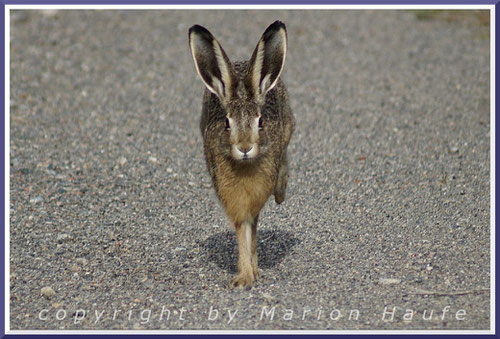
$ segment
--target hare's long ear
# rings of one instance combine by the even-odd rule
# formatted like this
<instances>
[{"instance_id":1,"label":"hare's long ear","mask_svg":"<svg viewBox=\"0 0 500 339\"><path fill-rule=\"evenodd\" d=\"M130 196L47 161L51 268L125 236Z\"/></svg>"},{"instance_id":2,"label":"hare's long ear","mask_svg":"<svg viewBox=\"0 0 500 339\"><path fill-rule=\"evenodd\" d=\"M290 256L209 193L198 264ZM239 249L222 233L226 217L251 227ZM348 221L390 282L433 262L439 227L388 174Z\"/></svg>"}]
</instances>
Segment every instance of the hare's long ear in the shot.
<instances>
[{"instance_id":1,"label":"hare's long ear","mask_svg":"<svg viewBox=\"0 0 500 339\"><path fill-rule=\"evenodd\" d=\"M276 84L284 66L287 48L287 36L285 24L279 21L276 21L268 27L262 36L256 47L250 60L250 66L247 78L253 89L256 99L260 101L264 100L267 92L273 88Z\"/></svg>"},{"instance_id":2,"label":"hare's long ear","mask_svg":"<svg viewBox=\"0 0 500 339\"><path fill-rule=\"evenodd\" d=\"M208 30L203 27L198 25L194 25L189 30L189 40L190 48L197 72L209 90L220 98L223 102L229 99L231 95L233 77L233 71L229 59L219 43Z\"/></svg>"}]
</instances>

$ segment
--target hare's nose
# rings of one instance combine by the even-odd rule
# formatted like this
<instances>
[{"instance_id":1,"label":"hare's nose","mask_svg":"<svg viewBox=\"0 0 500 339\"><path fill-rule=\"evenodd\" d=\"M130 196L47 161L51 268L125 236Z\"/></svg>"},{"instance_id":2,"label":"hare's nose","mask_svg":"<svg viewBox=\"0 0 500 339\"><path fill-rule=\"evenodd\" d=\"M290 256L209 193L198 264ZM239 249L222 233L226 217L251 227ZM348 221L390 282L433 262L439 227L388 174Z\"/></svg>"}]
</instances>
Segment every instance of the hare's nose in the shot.
<instances>
[{"instance_id":1,"label":"hare's nose","mask_svg":"<svg viewBox=\"0 0 500 339\"><path fill-rule=\"evenodd\" d=\"M246 154L250 152L252 150L253 146L246 146L242 147L238 147L238 149L241 153Z\"/></svg>"}]
</instances>

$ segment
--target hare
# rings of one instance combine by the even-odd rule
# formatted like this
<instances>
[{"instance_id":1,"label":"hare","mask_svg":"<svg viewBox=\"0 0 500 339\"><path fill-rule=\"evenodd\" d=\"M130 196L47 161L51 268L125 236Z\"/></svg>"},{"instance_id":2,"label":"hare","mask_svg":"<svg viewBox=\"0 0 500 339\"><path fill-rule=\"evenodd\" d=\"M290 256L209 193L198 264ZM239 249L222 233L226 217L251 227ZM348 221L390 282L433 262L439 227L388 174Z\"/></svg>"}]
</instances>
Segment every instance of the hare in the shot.
<instances>
[{"instance_id":1,"label":"hare","mask_svg":"<svg viewBox=\"0 0 500 339\"><path fill-rule=\"evenodd\" d=\"M295 126L295 120L290 107L286 88L280 78L284 65L287 49L287 36L285 24L277 20L267 28L258 43L250 60L231 63L222 47L209 31L202 26L194 25L189 30L189 43L196 70L206 87L203 100L200 126L204 144L204 153L207 167L212 179L216 193L224 208L231 225L235 228L238 246L238 275L231 282L232 287L250 287L260 275L257 262L257 225L260 211L272 193L277 204L284 202L288 176L287 147Z\"/></svg>"}]
</instances>

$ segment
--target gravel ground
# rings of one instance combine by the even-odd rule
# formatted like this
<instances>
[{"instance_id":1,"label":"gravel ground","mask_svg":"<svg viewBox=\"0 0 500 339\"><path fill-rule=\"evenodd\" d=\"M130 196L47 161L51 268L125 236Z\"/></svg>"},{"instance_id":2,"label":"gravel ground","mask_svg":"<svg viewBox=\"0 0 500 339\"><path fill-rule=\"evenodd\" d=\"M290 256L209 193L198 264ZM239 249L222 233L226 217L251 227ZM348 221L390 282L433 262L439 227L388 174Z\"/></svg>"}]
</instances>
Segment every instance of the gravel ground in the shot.
<instances>
[{"instance_id":1,"label":"gravel ground","mask_svg":"<svg viewBox=\"0 0 500 339\"><path fill-rule=\"evenodd\" d=\"M10 208L10 324L12 329L240 329L251 330L490 329L490 152L489 33L488 18L477 14L447 15L431 12L385 11L154 11L17 11L11 15ZM206 26L218 38L232 60L248 58L265 28L277 18L288 24L289 50L283 77L288 86L298 126L289 147L291 173L287 201L278 207L271 198L261 213L258 250L263 276L251 290L232 290L227 287L236 270L236 241L213 191L204 163L199 125L203 86L195 71L187 43L187 28L196 23Z\"/></svg>"}]
</instances>

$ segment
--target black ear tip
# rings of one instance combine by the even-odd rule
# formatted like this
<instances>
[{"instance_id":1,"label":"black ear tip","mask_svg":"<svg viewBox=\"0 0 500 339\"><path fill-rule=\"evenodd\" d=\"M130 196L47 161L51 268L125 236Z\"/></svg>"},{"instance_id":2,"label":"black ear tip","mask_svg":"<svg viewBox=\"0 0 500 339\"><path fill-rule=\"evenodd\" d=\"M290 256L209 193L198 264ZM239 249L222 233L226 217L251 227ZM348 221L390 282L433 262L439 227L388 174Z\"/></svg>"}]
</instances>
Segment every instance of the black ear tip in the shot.
<instances>
[{"instance_id":1,"label":"black ear tip","mask_svg":"<svg viewBox=\"0 0 500 339\"><path fill-rule=\"evenodd\" d=\"M284 29L286 32L286 27L284 23L282 21L278 20L277 20L269 26L266 31L276 31L280 29Z\"/></svg>"},{"instance_id":2,"label":"black ear tip","mask_svg":"<svg viewBox=\"0 0 500 339\"><path fill-rule=\"evenodd\" d=\"M202 26L196 24L196 25L191 26L189 30L189 33L193 33L192 32L200 34L210 34L210 33L207 29Z\"/></svg>"},{"instance_id":3,"label":"black ear tip","mask_svg":"<svg viewBox=\"0 0 500 339\"><path fill-rule=\"evenodd\" d=\"M190 27L189 32L189 36L194 33L199 35L208 40L211 41L213 38L212 34L205 28L202 26L198 25L194 25Z\"/></svg>"},{"instance_id":4,"label":"black ear tip","mask_svg":"<svg viewBox=\"0 0 500 339\"><path fill-rule=\"evenodd\" d=\"M266 40L272 36L280 30L284 30L286 35L286 27L284 23L279 20L277 20L269 26L265 31L263 34L264 40Z\"/></svg>"},{"instance_id":5,"label":"black ear tip","mask_svg":"<svg viewBox=\"0 0 500 339\"><path fill-rule=\"evenodd\" d=\"M262 36L262 37L266 42L269 38L270 39L277 33L281 30L283 30L285 33L286 36L286 27L284 23L278 20L277 20L270 25L269 25Z\"/></svg>"}]
</instances>

